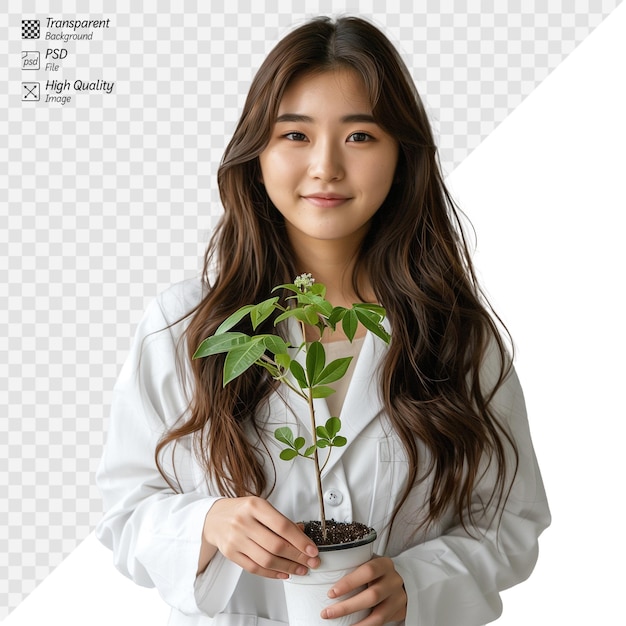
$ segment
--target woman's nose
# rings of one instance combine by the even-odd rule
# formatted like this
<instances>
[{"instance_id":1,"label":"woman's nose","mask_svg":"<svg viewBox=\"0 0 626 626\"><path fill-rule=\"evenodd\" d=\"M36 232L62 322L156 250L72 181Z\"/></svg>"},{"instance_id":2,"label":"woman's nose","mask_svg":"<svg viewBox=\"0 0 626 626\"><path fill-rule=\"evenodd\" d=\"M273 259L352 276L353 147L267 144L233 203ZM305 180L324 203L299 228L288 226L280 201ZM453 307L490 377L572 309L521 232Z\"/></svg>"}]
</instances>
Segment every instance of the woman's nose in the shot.
<instances>
[{"instance_id":1,"label":"woman's nose","mask_svg":"<svg viewBox=\"0 0 626 626\"><path fill-rule=\"evenodd\" d=\"M328 182L339 180L344 177L344 169L340 153L329 141L319 141L311 148L310 157L310 161L308 173L313 178Z\"/></svg>"}]
</instances>

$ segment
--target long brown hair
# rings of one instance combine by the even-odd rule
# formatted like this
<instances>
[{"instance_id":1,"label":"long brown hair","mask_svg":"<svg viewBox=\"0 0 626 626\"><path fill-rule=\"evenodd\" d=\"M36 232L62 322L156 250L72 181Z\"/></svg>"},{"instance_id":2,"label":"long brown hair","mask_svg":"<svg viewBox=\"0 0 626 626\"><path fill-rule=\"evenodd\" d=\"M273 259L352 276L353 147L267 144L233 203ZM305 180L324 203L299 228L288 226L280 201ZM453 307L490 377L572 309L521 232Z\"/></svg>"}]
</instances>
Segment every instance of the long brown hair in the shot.
<instances>
[{"instance_id":1,"label":"long brown hair","mask_svg":"<svg viewBox=\"0 0 626 626\"><path fill-rule=\"evenodd\" d=\"M490 401L511 369L496 317L478 286L458 213L444 183L428 118L409 72L392 44L378 29L360 18L345 17L335 20L317 18L291 32L270 52L253 81L238 125L225 153L217 176L224 213L207 248L204 272L207 294L193 312L184 336L189 358L202 340L213 333L224 318L243 305L264 300L275 285L290 282L296 273L283 219L268 197L262 184L258 157L268 143L283 92L297 75L347 67L358 73L367 88L376 122L400 144L395 184L375 216L361 248L354 273L355 292L359 273L365 271L379 301L387 309L393 339L381 367L381 391L388 417L405 448L409 462L409 479L397 511L417 481L433 476L426 525L434 522L452 507L464 525L473 521L470 505L473 490L485 470L485 459L494 464L497 478L492 497L499 506L506 497L513 478L507 472L508 446L517 465L517 447L492 409ZM223 388L221 356L190 361L193 389L188 415L162 438L156 450L157 463L166 446L193 435L196 452L209 477L225 496L266 495L271 491L259 446L265 445L253 415L275 386L273 381L256 367ZM480 371L490 345L500 354L500 371L494 388L485 390ZM418 441L426 445L428 462L418 458ZM276 332L269 319L263 332ZM258 431L253 443L249 435L250 427Z\"/></svg>"}]
</instances>

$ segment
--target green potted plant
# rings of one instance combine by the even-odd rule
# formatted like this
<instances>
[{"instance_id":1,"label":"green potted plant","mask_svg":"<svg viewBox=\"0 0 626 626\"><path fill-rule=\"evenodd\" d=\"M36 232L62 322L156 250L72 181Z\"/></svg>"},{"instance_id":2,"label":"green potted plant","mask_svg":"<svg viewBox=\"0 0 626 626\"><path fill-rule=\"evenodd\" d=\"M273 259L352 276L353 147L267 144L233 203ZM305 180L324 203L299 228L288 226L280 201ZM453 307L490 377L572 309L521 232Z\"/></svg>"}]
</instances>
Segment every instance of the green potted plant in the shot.
<instances>
[{"instance_id":1,"label":"green potted plant","mask_svg":"<svg viewBox=\"0 0 626 626\"><path fill-rule=\"evenodd\" d=\"M279 285L272 291L285 290L290 294L283 305L277 295L257 304L243 306L225 320L214 333L200 344L192 358L199 358L224 353L223 384L228 384L252 366L262 367L277 381L285 385L307 402L314 441L307 443L304 437L296 436L288 425L275 430L274 437L286 447L279 453L282 460L291 461L301 457L313 464L320 519L304 522L304 530L319 547L321 566L304 577L295 577L285 583L307 584L307 592L295 601L286 593L291 624L313 624L320 611L311 604L317 594L323 605L327 604L326 589L336 580L353 568L371 558L376 531L359 522L341 523L326 519L321 476L333 448L347 445L346 437L340 435L341 421L334 415L322 425L316 423L314 399L327 397L335 391L330 385L345 376L352 357L339 358L327 363L322 338L325 332L333 332L339 324L348 339L352 341L360 323L387 344L391 338L381 323L387 314L381 305L368 303L356 303L349 308L332 305L326 298L326 286L315 282L311 274L303 274L295 278L294 283ZM250 335L233 329L248 316L253 330L273 315L274 327L292 318L301 326L303 342L294 347L277 334ZM319 339L307 341L307 327L312 328ZM340 622L347 625L363 618L353 613L352 620ZM305 352L304 367L296 358L301 351ZM319 594L311 592L311 583L319 587ZM303 612L308 618L294 616L296 610ZM320 463L320 451L327 453L324 462Z\"/></svg>"}]
</instances>

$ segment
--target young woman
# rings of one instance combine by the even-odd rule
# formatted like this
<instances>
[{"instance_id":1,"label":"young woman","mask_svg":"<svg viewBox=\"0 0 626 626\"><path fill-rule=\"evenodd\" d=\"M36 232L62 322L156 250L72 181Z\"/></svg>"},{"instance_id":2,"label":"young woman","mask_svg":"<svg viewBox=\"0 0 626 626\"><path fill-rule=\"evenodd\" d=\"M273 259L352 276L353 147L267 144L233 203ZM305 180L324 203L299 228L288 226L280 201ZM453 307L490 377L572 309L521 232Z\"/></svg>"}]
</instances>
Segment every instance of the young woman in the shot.
<instances>
[{"instance_id":1,"label":"young woman","mask_svg":"<svg viewBox=\"0 0 626 626\"><path fill-rule=\"evenodd\" d=\"M349 385L318 405L318 415L340 414L349 445L333 453L322 477L333 519L364 521L378 530L375 558L335 584L329 595L337 600L321 616L331 618L370 608L361 626L395 623L425 626L485 624L501 614L499 591L528 577L536 561L538 535L549 523L549 512L528 429L522 393L496 322L478 287L454 205L443 183L429 122L406 67L384 34L364 20L318 18L295 30L277 45L258 71L218 175L224 214L207 250L203 278L176 285L153 302L140 324L132 351L116 385L108 442L98 477L107 512L96 533L113 551L117 568L141 585L155 586L173 609L170 624L199 625L287 624L281 578L300 575L319 564L317 549L294 521L316 517L316 498L306 463L283 463L271 436L276 425L307 423L307 413L296 403L288 407L272 380L254 368L223 388L221 358L190 359L199 344L240 306L266 299L273 288L307 271L326 286L331 303L379 302L386 308L392 340L389 347L362 330L351 345L337 332L327 338L336 353L356 356ZM364 584L365 590L346 600L344 594ZM277 332L269 319L264 332Z\"/></svg>"}]
</instances>

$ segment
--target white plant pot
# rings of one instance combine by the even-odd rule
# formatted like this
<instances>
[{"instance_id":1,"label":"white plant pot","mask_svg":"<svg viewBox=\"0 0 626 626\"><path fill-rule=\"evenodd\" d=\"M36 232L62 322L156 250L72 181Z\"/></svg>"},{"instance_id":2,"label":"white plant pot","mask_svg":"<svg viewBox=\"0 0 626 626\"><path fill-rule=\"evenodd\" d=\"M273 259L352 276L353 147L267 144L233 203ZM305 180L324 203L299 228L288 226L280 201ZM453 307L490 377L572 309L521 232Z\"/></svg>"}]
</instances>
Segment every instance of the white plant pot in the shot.
<instances>
[{"instance_id":1,"label":"white plant pot","mask_svg":"<svg viewBox=\"0 0 626 626\"><path fill-rule=\"evenodd\" d=\"M370 609L333 619L322 619L319 614L326 607L361 591L364 587L358 589L340 598L330 599L327 594L333 584L341 578L372 558L376 533L373 529L367 537L352 543L318 546L321 564L318 568L309 570L308 574L303 576L295 576L283 581L290 626L349 626L363 619L370 613Z\"/></svg>"}]
</instances>

